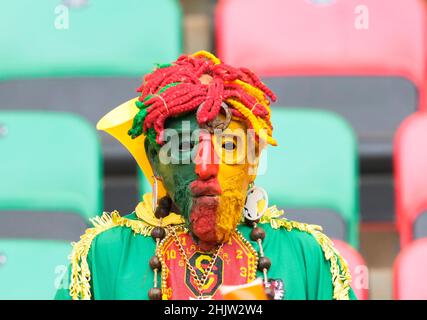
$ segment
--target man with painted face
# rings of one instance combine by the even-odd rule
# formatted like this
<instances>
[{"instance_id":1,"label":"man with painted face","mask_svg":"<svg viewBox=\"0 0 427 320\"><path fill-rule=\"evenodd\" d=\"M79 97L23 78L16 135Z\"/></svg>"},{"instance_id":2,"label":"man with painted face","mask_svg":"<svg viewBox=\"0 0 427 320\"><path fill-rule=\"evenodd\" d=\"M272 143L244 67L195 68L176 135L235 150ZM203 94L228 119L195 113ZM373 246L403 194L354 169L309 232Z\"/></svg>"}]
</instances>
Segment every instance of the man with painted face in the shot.
<instances>
[{"instance_id":1,"label":"man with painted face","mask_svg":"<svg viewBox=\"0 0 427 320\"><path fill-rule=\"evenodd\" d=\"M268 197L263 189L254 185L260 153L267 144L276 145L270 120L270 100L276 100L274 95L249 69L230 67L208 52L202 51L190 56L182 56L173 63L159 66L144 78L139 97L123 104L106 115L98 124L98 129L107 131L128 148L152 186L152 192L145 194L133 213L122 217L117 212L105 213L93 221L94 227L88 229L79 242L74 244L69 272L57 294L57 299L222 299L220 286L250 284L258 278L262 279L265 296L271 299L347 299L355 297L350 285L350 277L347 265L318 226L287 220L275 206L268 207Z\"/></svg>"}]
</instances>

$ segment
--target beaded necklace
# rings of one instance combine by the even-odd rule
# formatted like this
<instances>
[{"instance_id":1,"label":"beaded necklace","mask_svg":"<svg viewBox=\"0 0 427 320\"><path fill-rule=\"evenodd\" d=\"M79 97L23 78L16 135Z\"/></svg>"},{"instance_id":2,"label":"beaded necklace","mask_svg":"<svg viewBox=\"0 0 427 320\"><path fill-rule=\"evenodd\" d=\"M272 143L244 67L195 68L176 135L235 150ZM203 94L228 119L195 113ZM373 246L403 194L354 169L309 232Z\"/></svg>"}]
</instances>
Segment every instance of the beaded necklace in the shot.
<instances>
[{"instance_id":1,"label":"beaded necklace","mask_svg":"<svg viewBox=\"0 0 427 320\"><path fill-rule=\"evenodd\" d=\"M159 252L159 246L162 240L166 237L167 233L174 237L175 243L179 249L179 252L184 259L192 277L197 285L197 288L200 294L198 298L203 298L203 293L201 288L203 287L222 248L223 244L218 245L214 253L213 258L204 272L201 279L198 277L185 252L176 234L176 228L183 228L179 226L171 226L166 229L161 226L162 218L166 217L169 213L171 208L171 201L169 197L160 198L159 205L155 211L155 216L160 220L160 226L154 227L151 233L151 236L156 244L156 249L155 254L149 259L149 264L154 273L153 287L149 290L148 295L150 300L162 300L162 290L159 286L158 281L158 274L162 268L161 258ZM257 269L263 273L263 280L266 294L269 299L274 299L274 293L268 284L268 271L271 266L271 260L265 256L262 243L266 234L264 229L258 226L259 219L254 221L249 220L245 218L245 223L252 228L250 235L251 240L256 242L259 248ZM163 282L167 279L162 279Z\"/></svg>"}]
</instances>

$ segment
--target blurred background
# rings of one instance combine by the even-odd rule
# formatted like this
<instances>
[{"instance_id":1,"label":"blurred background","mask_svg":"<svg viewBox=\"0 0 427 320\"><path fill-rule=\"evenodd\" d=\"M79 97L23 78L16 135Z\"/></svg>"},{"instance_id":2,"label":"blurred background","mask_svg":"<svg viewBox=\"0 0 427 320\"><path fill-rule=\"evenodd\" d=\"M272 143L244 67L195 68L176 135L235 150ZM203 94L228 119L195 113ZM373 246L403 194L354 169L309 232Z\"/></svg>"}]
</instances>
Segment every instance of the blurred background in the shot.
<instances>
[{"instance_id":1,"label":"blurred background","mask_svg":"<svg viewBox=\"0 0 427 320\"><path fill-rule=\"evenodd\" d=\"M150 190L128 152L117 142L104 133L95 131L96 121L116 106L134 97L144 74L153 70L155 64L173 61L182 53L190 54L201 49L211 51L227 63L252 68L280 97L271 110L278 147L269 149L266 158L266 172L255 181L269 192L270 203L284 209L288 218L322 225L348 262L353 275L353 288L360 299L427 299L427 116L426 85L427 39L426 2L421 0L133 0L112 1L92 0L0 0L0 299L52 299L66 268L71 241L77 241L94 216L117 209L123 216L133 211L142 194Z\"/></svg>"}]
</instances>

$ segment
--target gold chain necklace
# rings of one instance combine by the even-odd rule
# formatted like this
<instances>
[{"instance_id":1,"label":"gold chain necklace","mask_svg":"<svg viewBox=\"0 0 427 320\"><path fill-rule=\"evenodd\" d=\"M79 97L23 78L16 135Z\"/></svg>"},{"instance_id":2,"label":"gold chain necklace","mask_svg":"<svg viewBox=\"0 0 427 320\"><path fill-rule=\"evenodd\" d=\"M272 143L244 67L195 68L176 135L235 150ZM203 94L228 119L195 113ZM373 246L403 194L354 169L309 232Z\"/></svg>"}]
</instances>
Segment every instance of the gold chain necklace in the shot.
<instances>
[{"instance_id":1,"label":"gold chain necklace","mask_svg":"<svg viewBox=\"0 0 427 320\"><path fill-rule=\"evenodd\" d=\"M223 242L218 246L207 268L203 273L201 280L196 271L193 266L192 266L183 246L178 236L174 227L169 227L168 230L172 236L175 244L178 248L181 255L183 257L192 277L196 284L197 288L199 292L199 299L203 299L203 289L210 274L215 264L221 250L223 246Z\"/></svg>"}]
</instances>

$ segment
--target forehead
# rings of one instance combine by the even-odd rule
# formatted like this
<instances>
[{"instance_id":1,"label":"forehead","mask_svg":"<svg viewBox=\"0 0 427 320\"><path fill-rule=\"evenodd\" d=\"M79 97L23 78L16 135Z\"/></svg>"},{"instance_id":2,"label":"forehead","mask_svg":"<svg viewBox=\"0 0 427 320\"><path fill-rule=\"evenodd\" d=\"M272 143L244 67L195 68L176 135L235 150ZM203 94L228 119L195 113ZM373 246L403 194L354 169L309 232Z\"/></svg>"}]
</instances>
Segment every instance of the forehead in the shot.
<instances>
[{"instance_id":1,"label":"forehead","mask_svg":"<svg viewBox=\"0 0 427 320\"><path fill-rule=\"evenodd\" d=\"M171 117L167 119L165 124L165 128L169 129L173 129L180 132L184 129L188 131L188 127L192 131L198 128L199 128L195 113L186 113L188 114L184 114L177 117Z\"/></svg>"},{"instance_id":2,"label":"forehead","mask_svg":"<svg viewBox=\"0 0 427 320\"><path fill-rule=\"evenodd\" d=\"M190 132L200 128L196 118L196 113L187 113L176 117L172 117L167 119L165 124L165 128L169 129L173 129L179 132L190 129ZM237 119L232 119L227 129L245 129L246 125L243 121L235 120ZM225 116L221 115L219 116L222 118Z\"/></svg>"}]
</instances>

